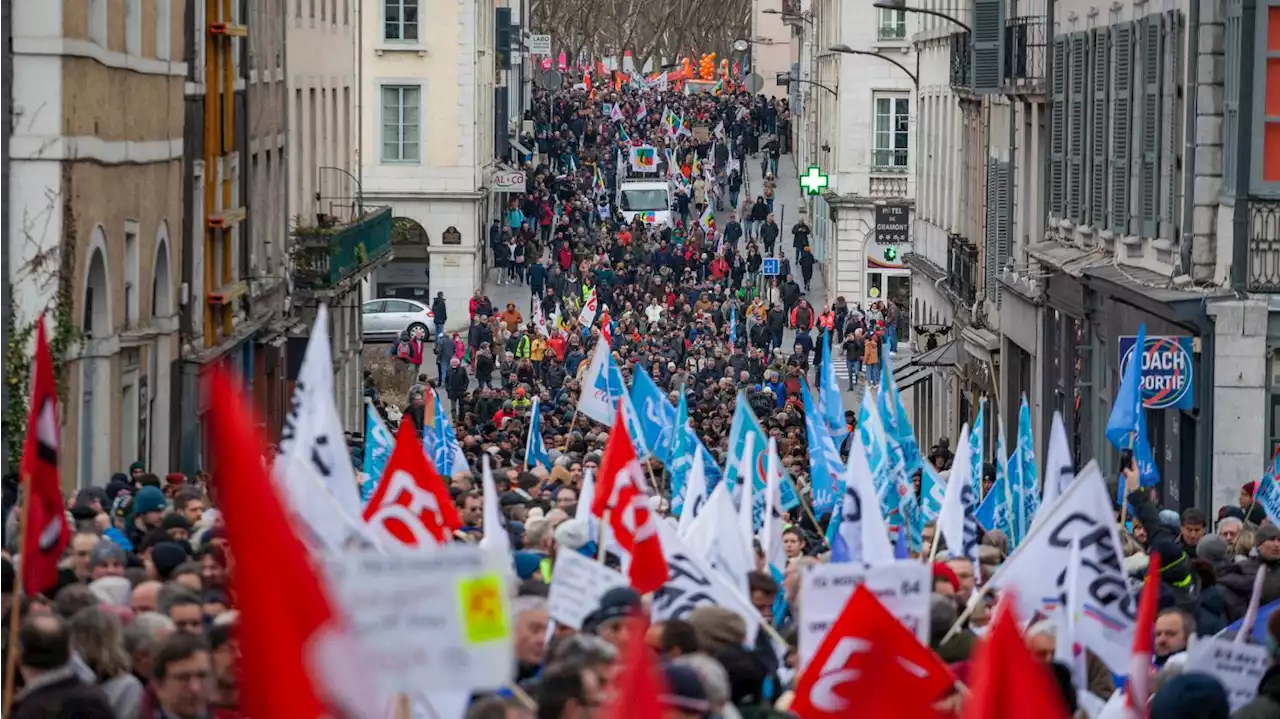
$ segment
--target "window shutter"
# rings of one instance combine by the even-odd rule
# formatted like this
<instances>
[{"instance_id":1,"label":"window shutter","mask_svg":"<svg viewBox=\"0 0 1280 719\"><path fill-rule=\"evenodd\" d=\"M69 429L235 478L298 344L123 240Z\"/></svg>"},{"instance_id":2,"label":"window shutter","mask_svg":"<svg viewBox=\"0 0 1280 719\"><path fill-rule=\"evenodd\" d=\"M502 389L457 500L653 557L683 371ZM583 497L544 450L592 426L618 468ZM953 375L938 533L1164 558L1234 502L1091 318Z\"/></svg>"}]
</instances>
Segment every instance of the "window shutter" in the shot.
<instances>
[{"instance_id":1,"label":"window shutter","mask_svg":"<svg viewBox=\"0 0 1280 719\"><path fill-rule=\"evenodd\" d=\"M1012 252L1011 235L1012 195L1010 162L997 162L997 168L995 180L997 186L996 193L997 197L996 222L996 255L998 262L997 270L1001 273L1009 263ZM997 300L1000 300L1000 286L997 282Z\"/></svg>"},{"instance_id":2,"label":"window shutter","mask_svg":"<svg viewBox=\"0 0 1280 719\"><path fill-rule=\"evenodd\" d=\"M1175 241L1175 219L1178 215L1177 200L1181 189L1179 185L1179 143L1182 113L1178 112L1180 84L1181 14L1177 11L1169 11L1165 13L1164 40L1162 110L1165 120L1160 127L1163 146L1161 161L1161 180L1162 196L1159 216L1160 222L1159 233L1162 238Z\"/></svg>"},{"instance_id":3,"label":"window shutter","mask_svg":"<svg viewBox=\"0 0 1280 719\"><path fill-rule=\"evenodd\" d=\"M1141 21L1143 30L1140 49L1142 60L1142 96L1140 134L1139 209L1141 235L1150 238L1156 236L1159 199L1161 128L1160 104L1163 54L1161 50L1163 17L1159 15L1149 15Z\"/></svg>"},{"instance_id":4,"label":"window shutter","mask_svg":"<svg viewBox=\"0 0 1280 719\"><path fill-rule=\"evenodd\" d=\"M988 157L986 171L986 213L984 235L983 262L985 295L990 300L996 300L996 279L999 262L999 255L997 243L997 226L999 221L998 206L998 189L997 185L998 163L995 158Z\"/></svg>"},{"instance_id":5,"label":"window shutter","mask_svg":"<svg viewBox=\"0 0 1280 719\"><path fill-rule=\"evenodd\" d=\"M1133 87L1133 23L1121 23L1114 26L1111 110L1110 201L1107 227L1114 232L1124 235L1130 233L1130 178L1132 114L1131 102Z\"/></svg>"},{"instance_id":6,"label":"window shutter","mask_svg":"<svg viewBox=\"0 0 1280 719\"><path fill-rule=\"evenodd\" d=\"M1091 226L1100 229L1104 226L1106 212L1108 145L1107 123L1108 119L1109 49L1110 32L1108 28L1093 29L1091 126L1090 131L1091 159L1088 196L1091 204L1085 221Z\"/></svg>"},{"instance_id":7,"label":"window shutter","mask_svg":"<svg viewBox=\"0 0 1280 719\"><path fill-rule=\"evenodd\" d=\"M971 60L973 87L974 92L980 94L992 94L1001 92L1003 76L1004 0L973 0Z\"/></svg>"},{"instance_id":8,"label":"window shutter","mask_svg":"<svg viewBox=\"0 0 1280 719\"><path fill-rule=\"evenodd\" d=\"M1065 216L1064 201L1065 197L1066 127L1067 51L1067 38L1063 36L1054 38L1053 47L1053 65L1055 69L1052 75L1050 122L1050 144L1051 162L1049 182L1049 196L1050 212L1060 218Z\"/></svg>"},{"instance_id":9,"label":"window shutter","mask_svg":"<svg viewBox=\"0 0 1280 719\"><path fill-rule=\"evenodd\" d=\"M1238 144L1240 95L1240 54L1241 26L1243 11L1241 0L1227 0L1225 24L1225 87L1223 113L1223 178L1222 195L1235 197L1236 156ZM1191 219L1184 217L1184 222Z\"/></svg>"},{"instance_id":10,"label":"window shutter","mask_svg":"<svg viewBox=\"0 0 1280 719\"><path fill-rule=\"evenodd\" d=\"M1067 142L1068 162L1066 192L1066 217L1077 223L1081 221L1084 203L1083 192L1083 182L1086 130L1086 100L1089 40L1087 32L1081 31L1070 36L1068 114Z\"/></svg>"}]
</instances>

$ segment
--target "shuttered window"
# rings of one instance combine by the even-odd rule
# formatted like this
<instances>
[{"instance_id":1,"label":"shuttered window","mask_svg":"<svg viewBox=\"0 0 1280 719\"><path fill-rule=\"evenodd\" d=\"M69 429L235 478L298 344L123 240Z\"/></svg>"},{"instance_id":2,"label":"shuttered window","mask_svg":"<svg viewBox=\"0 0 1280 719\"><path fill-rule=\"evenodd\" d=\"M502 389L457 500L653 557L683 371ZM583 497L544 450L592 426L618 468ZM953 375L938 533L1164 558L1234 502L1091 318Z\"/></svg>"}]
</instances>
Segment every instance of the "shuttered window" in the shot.
<instances>
[{"instance_id":1,"label":"shuttered window","mask_svg":"<svg viewBox=\"0 0 1280 719\"><path fill-rule=\"evenodd\" d=\"M1049 208L1051 213L1058 218L1065 217L1066 171L1067 93L1068 73L1062 70L1067 69L1068 46L1068 38L1064 36L1055 37L1053 44L1053 66L1056 70L1052 74L1051 82L1050 137Z\"/></svg>"},{"instance_id":2,"label":"shuttered window","mask_svg":"<svg viewBox=\"0 0 1280 719\"><path fill-rule=\"evenodd\" d=\"M986 210L984 240L984 255L983 259L985 296L990 300L996 300L996 278L998 271L998 255L996 233L997 225L999 220L996 176L998 163L996 159L988 157L986 171Z\"/></svg>"},{"instance_id":3,"label":"shuttered window","mask_svg":"<svg viewBox=\"0 0 1280 719\"><path fill-rule=\"evenodd\" d=\"M1134 35L1134 23L1121 23L1114 26L1112 48L1111 133L1109 205L1107 228L1113 232L1123 235L1130 233L1130 201L1132 110Z\"/></svg>"},{"instance_id":4,"label":"shuttered window","mask_svg":"<svg viewBox=\"0 0 1280 719\"><path fill-rule=\"evenodd\" d=\"M1004 5L1006 0L973 0L972 11L972 35L971 58L972 86L975 93L984 94L992 94L1001 92L1004 65L1002 48L1005 31L1004 22Z\"/></svg>"},{"instance_id":5,"label":"shuttered window","mask_svg":"<svg viewBox=\"0 0 1280 719\"><path fill-rule=\"evenodd\" d=\"M1182 18L1178 11L1164 12L1163 35L1163 56L1161 109L1163 121L1159 127L1161 141L1159 237L1173 241L1177 236L1176 225L1180 210L1178 199L1181 193L1179 168L1181 128L1184 119L1179 96L1181 83L1180 65L1182 41Z\"/></svg>"},{"instance_id":6,"label":"shuttered window","mask_svg":"<svg viewBox=\"0 0 1280 719\"><path fill-rule=\"evenodd\" d=\"M1071 34L1068 61L1069 78L1068 83L1067 156L1066 217L1077 223L1081 223L1084 207L1084 173L1087 130L1086 122L1089 57L1089 34L1085 31Z\"/></svg>"},{"instance_id":7,"label":"shuttered window","mask_svg":"<svg viewBox=\"0 0 1280 719\"><path fill-rule=\"evenodd\" d=\"M1138 177L1139 213L1139 231L1143 237L1156 237L1160 192L1160 157L1162 145L1162 124L1161 101L1163 58L1163 17L1159 15L1150 15L1139 21L1142 29L1139 50L1141 61L1141 96L1139 134L1141 152Z\"/></svg>"},{"instance_id":8,"label":"shuttered window","mask_svg":"<svg viewBox=\"0 0 1280 719\"><path fill-rule=\"evenodd\" d=\"M1108 28L1093 29L1093 42L1091 84L1090 133L1089 138L1091 150L1089 173L1089 211L1085 222L1096 229L1104 228L1107 207L1108 155L1108 103L1110 79L1109 72L1109 43L1110 33Z\"/></svg>"},{"instance_id":9,"label":"shuttered window","mask_svg":"<svg viewBox=\"0 0 1280 719\"><path fill-rule=\"evenodd\" d=\"M995 242L997 266L998 271L1002 271L1008 266L1012 251L1012 183L1010 162L996 162L994 182L996 186L996 223ZM1000 300L1000 284L996 281L996 300Z\"/></svg>"}]
</instances>

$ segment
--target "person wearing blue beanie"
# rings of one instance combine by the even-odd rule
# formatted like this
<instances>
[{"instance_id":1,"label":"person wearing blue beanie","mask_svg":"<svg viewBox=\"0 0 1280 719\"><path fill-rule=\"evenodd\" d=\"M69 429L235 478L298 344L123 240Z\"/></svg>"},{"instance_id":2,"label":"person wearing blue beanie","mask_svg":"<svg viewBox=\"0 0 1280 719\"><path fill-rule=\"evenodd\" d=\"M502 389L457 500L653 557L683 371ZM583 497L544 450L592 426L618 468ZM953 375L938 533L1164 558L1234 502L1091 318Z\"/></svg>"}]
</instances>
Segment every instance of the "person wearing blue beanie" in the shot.
<instances>
[{"instance_id":1,"label":"person wearing blue beanie","mask_svg":"<svg viewBox=\"0 0 1280 719\"><path fill-rule=\"evenodd\" d=\"M1149 719L1228 719L1231 713L1227 694L1220 681L1205 673L1192 671L1183 673L1167 681L1156 693L1149 705Z\"/></svg>"},{"instance_id":2,"label":"person wearing blue beanie","mask_svg":"<svg viewBox=\"0 0 1280 719\"><path fill-rule=\"evenodd\" d=\"M130 543L135 547L142 547L142 540L151 531L161 526L164 511L167 503L163 493L159 488L144 485L133 498L130 507L130 520L128 525L127 536Z\"/></svg>"},{"instance_id":3,"label":"person wearing blue beanie","mask_svg":"<svg viewBox=\"0 0 1280 719\"><path fill-rule=\"evenodd\" d=\"M543 557L541 553L526 551L518 551L513 553L513 560L516 574L521 581L525 581L533 578L540 572L540 568Z\"/></svg>"}]
</instances>

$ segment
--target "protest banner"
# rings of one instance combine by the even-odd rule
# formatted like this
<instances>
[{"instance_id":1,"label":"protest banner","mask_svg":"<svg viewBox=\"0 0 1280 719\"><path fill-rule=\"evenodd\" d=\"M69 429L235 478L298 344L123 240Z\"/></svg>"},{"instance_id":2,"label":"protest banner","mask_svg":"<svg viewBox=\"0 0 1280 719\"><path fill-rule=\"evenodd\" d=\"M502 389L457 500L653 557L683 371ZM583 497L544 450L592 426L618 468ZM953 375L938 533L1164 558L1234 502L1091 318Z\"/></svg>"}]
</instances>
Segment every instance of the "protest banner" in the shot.
<instances>
[{"instance_id":1,"label":"protest banner","mask_svg":"<svg viewBox=\"0 0 1280 719\"><path fill-rule=\"evenodd\" d=\"M573 551L566 550L558 552L549 589L548 601L550 618L558 624L580 630L584 620L599 604L600 599L609 589L629 585L627 578L617 571Z\"/></svg>"},{"instance_id":2,"label":"protest banner","mask_svg":"<svg viewBox=\"0 0 1280 719\"><path fill-rule=\"evenodd\" d=\"M1227 691L1232 714L1256 697L1261 679L1271 663L1267 646L1235 642L1225 638L1195 637L1188 648L1186 664L1187 669L1208 674L1216 678Z\"/></svg>"},{"instance_id":3,"label":"protest banner","mask_svg":"<svg viewBox=\"0 0 1280 719\"><path fill-rule=\"evenodd\" d=\"M820 564L810 567L801 578L801 596L799 624L799 653L800 667L804 667L818 649L829 628L839 615L858 585L865 584L883 605L924 643L928 646L931 587L930 567L918 561L900 561L894 563L869 566L853 563Z\"/></svg>"},{"instance_id":4,"label":"protest banner","mask_svg":"<svg viewBox=\"0 0 1280 719\"><path fill-rule=\"evenodd\" d=\"M507 569L503 558L470 545L445 545L426 553L384 555L361 550L333 556L328 563L327 574L336 598L372 666L380 696L388 698L403 692L446 690L464 686L476 691L501 687L511 680L514 658Z\"/></svg>"}]
</instances>

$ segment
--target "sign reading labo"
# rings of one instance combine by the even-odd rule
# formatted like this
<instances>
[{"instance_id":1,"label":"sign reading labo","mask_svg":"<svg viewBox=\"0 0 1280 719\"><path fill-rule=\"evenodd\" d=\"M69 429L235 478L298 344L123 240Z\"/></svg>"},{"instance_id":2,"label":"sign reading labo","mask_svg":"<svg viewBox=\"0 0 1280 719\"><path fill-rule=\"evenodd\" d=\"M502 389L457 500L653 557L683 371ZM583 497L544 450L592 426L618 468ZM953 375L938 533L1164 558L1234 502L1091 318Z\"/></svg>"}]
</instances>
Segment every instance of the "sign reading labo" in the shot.
<instances>
[{"instance_id":1,"label":"sign reading labo","mask_svg":"<svg viewBox=\"0 0 1280 719\"><path fill-rule=\"evenodd\" d=\"M1194 338L1187 336L1155 336L1147 335L1145 343L1145 349L1142 355L1142 386L1144 407L1154 409L1193 409L1195 405L1194 398ZM1121 336L1119 340L1120 362L1119 376L1123 377L1127 367L1134 354L1135 336Z\"/></svg>"}]
</instances>

